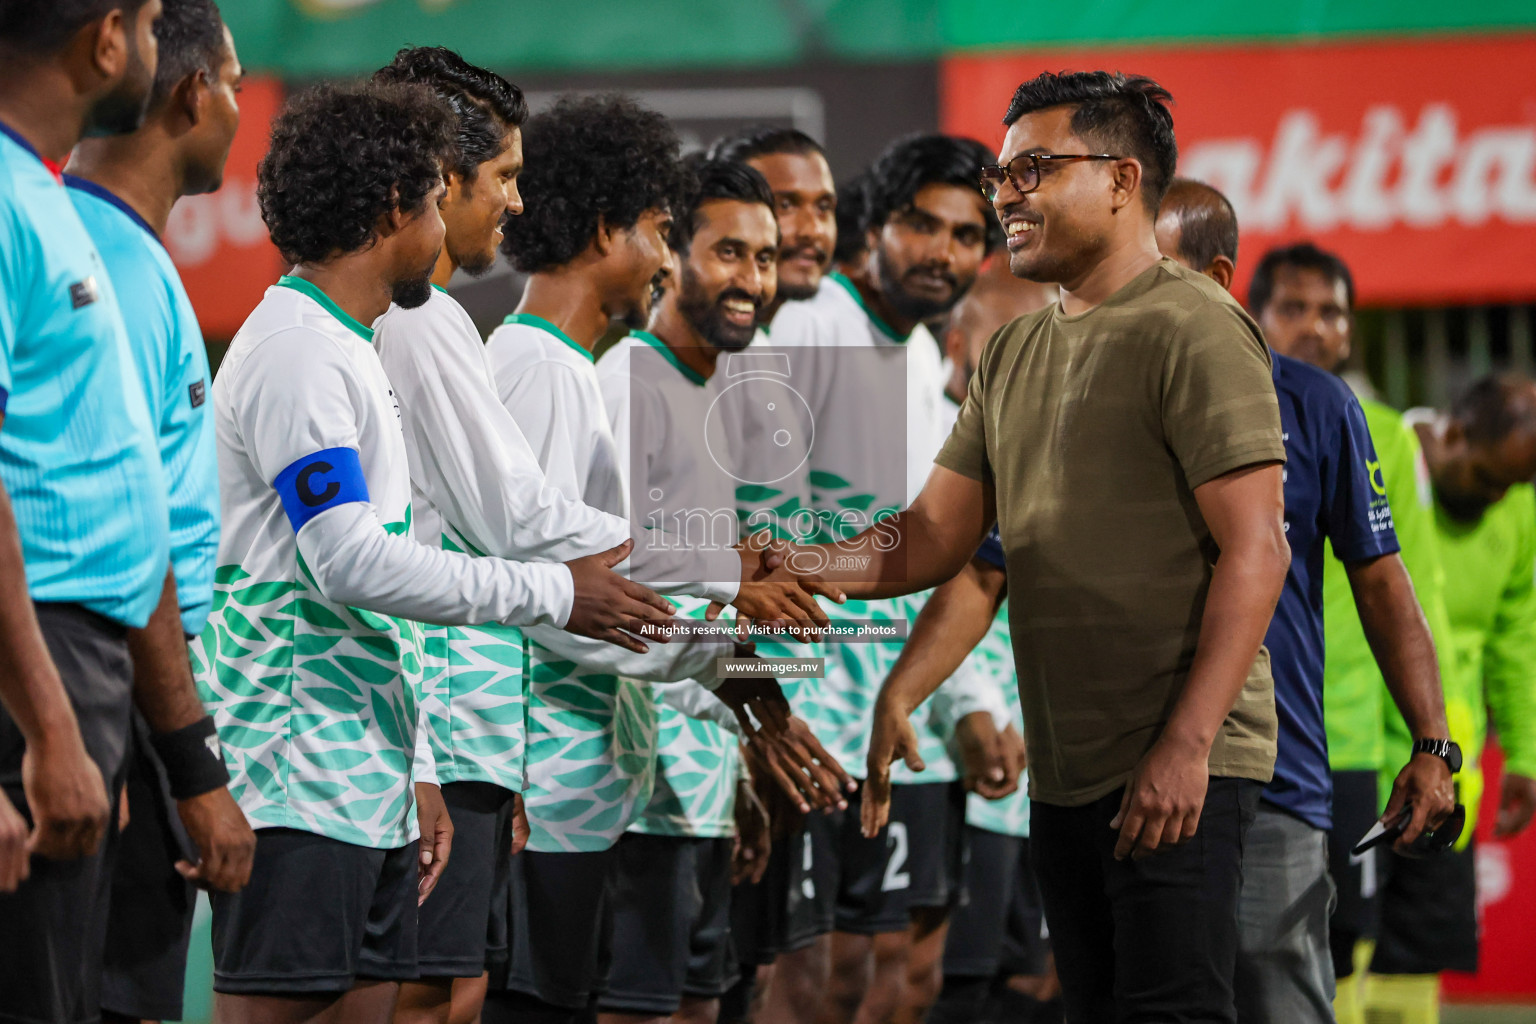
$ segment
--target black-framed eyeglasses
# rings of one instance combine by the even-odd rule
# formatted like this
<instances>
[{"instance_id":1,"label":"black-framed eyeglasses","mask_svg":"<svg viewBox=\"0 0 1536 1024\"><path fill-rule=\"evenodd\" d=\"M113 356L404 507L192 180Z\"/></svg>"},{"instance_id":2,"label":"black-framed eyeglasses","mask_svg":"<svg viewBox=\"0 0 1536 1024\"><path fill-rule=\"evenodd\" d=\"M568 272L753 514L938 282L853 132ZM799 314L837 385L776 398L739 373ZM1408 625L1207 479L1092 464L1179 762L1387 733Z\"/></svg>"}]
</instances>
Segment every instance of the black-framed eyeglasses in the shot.
<instances>
[{"instance_id":1,"label":"black-framed eyeglasses","mask_svg":"<svg viewBox=\"0 0 1536 1024\"><path fill-rule=\"evenodd\" d=\"M1015 158L1004 165L985 165L980 171L980 188L988 201L995 201L1005 178L1022 195L1039 189L1043 161L1114 160L1122 159L1117 156L1106 154L1072 154L1026 153Z\"/></svg>"}]
</instances>

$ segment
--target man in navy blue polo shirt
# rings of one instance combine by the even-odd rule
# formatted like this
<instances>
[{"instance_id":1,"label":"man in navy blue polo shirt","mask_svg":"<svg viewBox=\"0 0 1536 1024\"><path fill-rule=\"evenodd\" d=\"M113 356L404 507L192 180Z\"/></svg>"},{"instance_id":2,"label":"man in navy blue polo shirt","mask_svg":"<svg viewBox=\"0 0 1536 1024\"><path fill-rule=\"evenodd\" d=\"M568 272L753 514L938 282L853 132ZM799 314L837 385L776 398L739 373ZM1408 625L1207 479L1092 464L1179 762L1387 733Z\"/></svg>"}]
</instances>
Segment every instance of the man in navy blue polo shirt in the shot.
<instances>
[{"instance_id":1,"label":"man in navy blue polo shirt","mask_svg":"<svg viewBox=\"0 0 1536 1024\"><path fill-rule=\"evenodd\" d=\"M1328 875L1327 834L1332 824L1332 787L1323 714L1323 654L1322 568L1326 540L1345 565L1365 629L1391 692L1416 738L1449 738L1432 638L1401 559L1387 501L1372 475L1381 471L1359 402L1338 378L1301 361L1271 353L1287 457L1285 473L1285 526L1292 553L1291 566L1265 642L1271 657L1279 730L1276 767L1244 846L1236 998L1240 1022L1333 1022L1334 973L1328 940L1328 916L1335 888ZM1237 258L1237 223L1229 202L1216 189L1180 180L1171 187L1160 212L1156 235L1164 254L1228 286ZM1425 826L1437 826L1452 809L1451 768L1437 756L1417 755L1399 776L1385 818L1391 820L1405 803L1413 804L1413 819L1401 842L1411 842Z\"/></svg>"}]
</instances>

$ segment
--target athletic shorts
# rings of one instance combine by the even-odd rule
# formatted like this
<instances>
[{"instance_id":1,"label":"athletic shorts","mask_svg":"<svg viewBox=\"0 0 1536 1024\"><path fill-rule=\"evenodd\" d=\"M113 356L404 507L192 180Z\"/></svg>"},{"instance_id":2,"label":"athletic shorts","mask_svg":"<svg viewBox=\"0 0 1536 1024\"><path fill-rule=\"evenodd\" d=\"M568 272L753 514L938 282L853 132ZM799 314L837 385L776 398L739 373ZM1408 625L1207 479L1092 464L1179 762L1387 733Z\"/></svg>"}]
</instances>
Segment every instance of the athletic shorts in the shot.
<instances>
[{"instance_id":1,"label":"athletic shorts","mask_svg":"<svg viewBox=\"0 0 1536 1024\"><path fill-rule=\"evenodd\" d=\"M1042 897L1031 859L1030 840L1025 837L1020 853L1020 864L1008 912L1000 970L1005 975L1042 976L1049 972L1051 952L1049 927L1044 914Z\"/></svg>"},{"instance_id":2,"label":"athletic shorts","mask_svg":"<svg viewBox=\"0 0 1536 1024\"><path fill-rule=\"evenodd\" d=\"M909 879L907 899L909 909L956 906L964 896L963 875L967 834L964 826L966 795L962 785L957 782L896 785L892 787L890 822L893 862L897 861L902 850L906 849Z\"/></svg>"},{"instance_id":3,"label":"athletic shorts","mask_svg":"<svg viewBox=\"0 0 1536 1024\"><path fill-rule=\"evenodd\" d=\"M606 978L597 1004L603 1012L663 1016L677 1012L684 997L716 1000L738 980L736 957L731 941L730 912L732 839L659 836L629 833L619 839L617 861L609 879L610 923Z\"/></svg>"},{"instance_id":4,"label":"athletic shorts","mask_svg":"<svg viewBox=\"0 0 1536 1024\"><path fill-rule=\"evenodd\" d=\"M196 891L173 867L177 859L196 863L199 855L182 827L164 770L150 744L148 725L135 713L126 787L129 823L123 831L114 875L102 978L101 1008L137 1020L182 1020L183 998Z\"/></svg>"},{"instance_id":5,"label":"athletic shorts","mask_svg":"<svg viewBox=\"0 0 1536 1024\"><path fill-rule=\"evenodd\" d=\"M257 995L339 995L351 989L358 980L410 980L416 978L418 842L387 850L364 847L290 828L258 829L251 880L240 893L210 893L215 992Z\"/></svg>"},{"instance_id":6,"label":"athletic shorts","mask_svg":"<svg viewBox=\"0 0 1536 1024\"><path fill-rule=\"evenodd\" d=\"M817 935L815 920L815 901L807 893L814 895L814 884L811 880L812 846L803 824L799 829L773 841L770 858L762 880L757 883L745 882L733 887L731 899L731 932L739 963L745 968L771 964L778 955L804 948L812 943Z\"/></svg>"},{"instance_id":7,"label":"athletic shorts","mask_svg":"<svg viewBox=\"0 0 1536 1024\"><path fill-rule=\"evenodd\" d=\"M1426 974L1449 970L1477 972L1479 956L1476 909L1474 842L1465 849L1418 859L1405 858L1389 850L1382 851L1379 861L1383 878L1380 926L1370 971L1377 974Z\"/></svg>"},{"instance_id":8,"label":"athletic shorts","mask_svg":"<svg viewBox=\"0 0 1536 1024\"><path fill-rule=\"evenodd\" d=\"M1354 856L1351 849L1370 828L1380 814L1377 772L1370 770L1333 772L1333 826L1328 837L1328 868L1336 890L1336 904L1329 923L1332 957L1336 978L1348 977L1354 971L1353 952L1357 942L1377 938L1380 917L1380 870L1377 850Z\"/></svg>"},{"instance_id":9,"label":"athletic shorts","mask_svg":"<svg viewBox=\"0 0 1536 1024\"><path fill-rule=\"evenodd\" d=\"M509 956L504 967L492 972L492 989L504 989L554 1007L575 1011L585 1010L600 981L599 953L610 918L606 911L609 872L617 859L617 846L602 851L562 853L526 851L511 859Z\"/></svg>"},{"instance_id":10,"label":"athletic shorts","mask_svg":"<svg viewBox=\"0 0 1536 1024\"><path fill-rule=\"evenodd\" d=\"M943 971L946 977L990 978L998 974L1011 909L1024 865L1026 840L966 825L964 829L967 835L964 880L966 898L952 910L943 956Z\"/></svg>"},{"instance_id":11,"label":"athletic shorts","mask_svg":"<svg viewBox=\"0 0 1536 1024\"><path fill-rule=\"evenodd\" d=\"M862 789L849 797L847 810L811 814L807 821L812 866L802 897L810 903L808 919L812 937L832 931L868 935L907 930L909 923L909 891L912 882L905 829L888 827L874 839L865 839L859 830Z\"/></svg>"},{"instance_id":12,"label":"athletic shorts","mask_svg":"<svg viewBox=\"0 0 1536 1024\"><path fill-rule=\"evenodd\" d=\"M490 782L471 781L447 783L440 788L454 828L451 856L431 895L419 908L417 963L422 977L480 977L491 965L506 961L508 942L508 905L513 835L514 792Z\"/></svg>"},{"instance_id":13,"label":"athletic shorts","mask_svg":"<svg viewBox=\"0 0 1536 1024\"><path fill-rule=\"evenodd\" d=\"M113 825L96 854L67 862L32 857L30 877L13 893L0 895L0 1020L9 1024L75 1024L99 1019L103 954L110 903L111 881L120 844L119 829ZM86 751L100 769L114 808L124 779L132 701L132 672L125 627L76 605L40 603L34 605L46 648L59 672L79 726ZM22 784L23 738L13 719L0 707L0 786L20 814L32 823Z\"/></svg>"}]
</instances>

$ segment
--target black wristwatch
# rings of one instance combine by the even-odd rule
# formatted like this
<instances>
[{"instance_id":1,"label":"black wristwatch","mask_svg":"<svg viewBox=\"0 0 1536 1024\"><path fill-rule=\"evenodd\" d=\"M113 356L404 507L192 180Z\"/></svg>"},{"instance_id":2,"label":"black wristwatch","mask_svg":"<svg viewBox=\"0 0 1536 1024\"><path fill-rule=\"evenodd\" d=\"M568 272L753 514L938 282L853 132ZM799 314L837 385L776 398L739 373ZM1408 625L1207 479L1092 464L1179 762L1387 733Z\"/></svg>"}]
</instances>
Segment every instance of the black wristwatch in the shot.
<instances>
[{"instance_id":1,"label":"black wristwatch","mask_svg":"<svg viewBox=\"0 0 1536 1024\"><path fill-rule=\"evenodd\" d=\"M1462 751L1457 743L1448 739L1417 739L1412 746L1412 754L1427 753L1436 756L1445 761L1453 775L1460 772L1463 762Z\"/></svg>"}]
</instances>

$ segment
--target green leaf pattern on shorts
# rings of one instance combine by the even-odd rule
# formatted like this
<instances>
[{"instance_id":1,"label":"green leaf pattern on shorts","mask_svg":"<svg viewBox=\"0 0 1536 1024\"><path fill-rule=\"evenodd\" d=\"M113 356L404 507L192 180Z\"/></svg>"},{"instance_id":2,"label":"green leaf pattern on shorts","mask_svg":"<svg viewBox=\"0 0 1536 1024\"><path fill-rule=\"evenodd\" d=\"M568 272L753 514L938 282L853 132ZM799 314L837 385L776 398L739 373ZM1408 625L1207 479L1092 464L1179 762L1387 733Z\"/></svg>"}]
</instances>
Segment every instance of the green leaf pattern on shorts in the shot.
<instances>
[{"instance_id":1,"label":"green leaf pattern on shorts","mask_svg":"<svg viewBox=\"0 0 1536 1024\"><path fill-rule=\"evenodd\" d=\"M530 639L527 720L527 782L524 798L531 828L530 849L542 852L584 852L606 850L624 833L649 800L656 772L657 702L649 684L602 672L582 672L579 666Z\"/></svg>"},{"instance_id":2,"label":"green leaf pattern on shorts","mask_svg":"<svg viewBox=\"0 0 1536 1024\"><path fill-rule=\"evenodd\" d=\"M300 556L292 580L259 580L234 563L216 570L213 611L206 629L191 646L199 694L217 724L232 777L231 790L253 827L278 826L297 828L350 843L377 848L403 847L415 832L410 768L417 723L417 702L423 678L422 641L415 623L331 602L322 594ZM408 520L384 526L396 535L408 533Z\"/></svg>"},{"instance_id":3,"label":"green leaf pattern on shorts","mask_svg":"<svg viewBox=\"0 0 1536 1024\"><path fill-rule=\"evenodd\" d=\"M1006 698L1015 729L1023 736L1023 725L1006 604L998 612L988 633L973 654L995 676ZM1021 777L1019 791L1000 800L990 801L973 794L967 796L966 821L973 826L1008 836L1029 836L1029 801L1027 793L1027 778Z\"/></svg>"}]
</instances>

